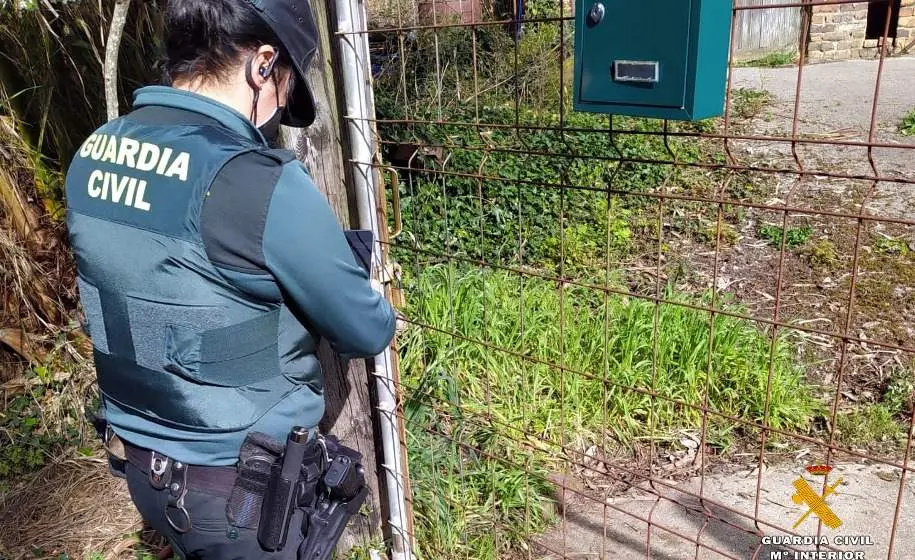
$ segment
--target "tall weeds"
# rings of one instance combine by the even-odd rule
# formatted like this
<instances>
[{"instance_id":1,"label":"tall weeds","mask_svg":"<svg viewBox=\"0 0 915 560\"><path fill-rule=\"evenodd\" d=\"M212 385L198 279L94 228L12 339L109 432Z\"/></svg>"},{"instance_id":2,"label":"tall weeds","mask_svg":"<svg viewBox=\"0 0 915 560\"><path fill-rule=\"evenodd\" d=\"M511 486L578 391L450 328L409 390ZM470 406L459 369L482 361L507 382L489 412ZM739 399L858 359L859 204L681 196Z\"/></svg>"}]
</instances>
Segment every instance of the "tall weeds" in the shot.
<instances>
[{"instance_id":1,"label":"tall weeds","mask_svg":"<svg viewBox=\"0 0 915 560\"><path fill-rule=\"evenodd\" d=\"M542 505L551 498L546 474L559 471L564 456L585 451L610 441L635 448L642 439L677 443L683 431L694 432L702 423L702 406L716 412L708 416L707 442L718 454L741 448L741 438L754 438L753 430L726 418L733 417L790 431L804 431L820 408L794 359L792 343L781 336L776 339L770 370L771 339L751 322L672 304L662 304L657 314L653 302L569 286L560 290L556 283L502 271L484 271L441 265L428 267L406 281L413 296L409 316L417 322L400 339L403 380L410 398L405 405L419 539L427 558L497 558L509 548L523 545L525 535L542 530L550 514ZM667 290L665 300L711 303L701 297ZM494 522L501 533L494 537Z\"/></svg>"},{"instance_id":2,"label":"tall weeds","mask_svg":"<svg viewBox=\"0 0 915 560\"><path fill-rule=\"evenodd\" d=\"M23 8L14 3L0 9L0 111L15 119L20 134L27 144L52 161L58 170L66 166L75 148L90 132L104 121L105 111L102 69L104 47L111 7L109 2L77 1L64 3L38 3L34 8ZM160 49L159 40L162 18L160 2L134 2L126 28L120 56L119 71L123 106L129 106L129 94L135 87L155 80Z\"/></svg>"},{"instance_id":3,"label":"tall weeds","mask_svg":"<svg viewBox=\"0 0 915 560\"><path fill-rule=\"evenodd\" d=\"M67 252L62 221L64 215L63 174L78 144L105 119L102 61L111 7L108 2L85 1L59 3L37 2L0 2L0 264L0 334L0 382L22 373L28 359L33 361L55 345L50 342L69 332L75 320L75 297L72 262ZM134 2L119 57L122 106L129 106L128 97L134 87L156 80L163 2Z\"/></svg>"}]
</instances>

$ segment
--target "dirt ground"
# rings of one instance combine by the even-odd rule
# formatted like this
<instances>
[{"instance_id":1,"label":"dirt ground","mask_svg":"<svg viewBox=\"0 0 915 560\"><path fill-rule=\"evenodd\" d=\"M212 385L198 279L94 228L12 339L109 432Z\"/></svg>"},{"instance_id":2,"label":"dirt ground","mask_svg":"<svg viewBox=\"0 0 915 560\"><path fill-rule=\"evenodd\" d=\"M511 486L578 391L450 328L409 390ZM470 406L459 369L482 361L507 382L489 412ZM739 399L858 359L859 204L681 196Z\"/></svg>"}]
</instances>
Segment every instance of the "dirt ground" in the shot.
<instances>
[{"instance_id":1,"label":"dirt ground","mask_svg":"<svg viewBox=\"0 0 915 560\"><path fill-rule=\"evenodd\" d=\"M823 480L805 472L802 458L764 471L760 481L757 470L744 470L707 476L704 481L696 477L686 482L658 481L652 488L646 483L633 486L623 494L602 500L592 500L577 496L569 501L559 524L550 534L537 540L541 545L537 558L548 559L678 560L682 559L721 560L728 558L769 560L794 559L794 552L818 550L814 545L784 545L764 541L758 532L771 537L796 535L810 537L818 536L817 516L810 515L795 529L790 529L809 509L793 502L794 482L802 476L815 491L821 492ZM818 534L828 539L829 546L820 546L819 551L863 552L862 558L904 560L912 557L911 547L915 536L915 486L910 478L901 484L898 470L874 465L846 464L838 467L831 473L829 484L839 483L836 491L826 498L826 503L842 523L836 530L823 526ZM896 503L900 496L903 500L897 519ZM895 537L891 539L891 529L897 523ZM848 537L865 537L856 543ZM894 548L893 555L888 557L891 541Z\"/></svg>"},{"instance_id":2,"label":"dirt ground","mask_svg":"<svg viewBox=\"0 0 915 560\"><path fill-rule=\"evenodd\" d=\"M722 240L716 259L715 245L673 236L664 272L671 277L684 268L680 282L695 291L714 287L733 294L748 315L815 329L821 333L795 333L800 361L828 400L840 394L840 409L878 400L890 374L912 366L914 356L865 342L846 344L845 367L840 367L841 335L913 348L915 340L915 228L882 220L915 220L915 186L890 180L915 177L915 138L899 134L898 124L915 106L915 57L886 59L882 73L876 113L871 127L878 68L877 61L851 61L805 67L797 100L798 68L735 68L732 89L768 93L768 100L753 117L733 120L728 134L790 138L795 126L798 138L844 142L873 142L888 145L876 148L818 143L796 144L784 141L729 140L721 143L737 165L801 171L805 174L748 172L745 176L766 195L762 203L851 216L815 215L800 211L781 212L762 209L723 209L739 216ZM823 461L825 449L802 449L795 454L772 454L759 477L757 453L744 454L729 465L717 464L700 478L695 464L684 464L679 474L651 488L646 483L595 485L586 481L582 493L565 500L561 524L541 538L537 558L609 559L752 558L782 560L816 547L763 546L760 535L782 535L806 509L792 502L793 481L804 474L813 486L818 481L803 470L808 463ZM899 469L849 456L834 458L830 481L844 481L828 501L844 524L836 531L823 527L820 532L834 545L836 536L871 537L865 545L843 545L820 549L859 552L862 558L889 558L891 527L898 526L892 558L913 558L915 493L911 475L901 482ZM759 235L760 226L785 224L791 229L810 228L810 239L799 247L782 250ZM793 531L796 535L818 535L815 516ZM903 461L901 450L884 452L885 459ZM852 291L852 272L856 251L858 266ZM708 219L716 220L714 207Z\"/></svg>"},{"instance_id":3,"label":"dirt ground","mask_svg":"<svg viewBox=\"0 0 915 560\"><path fill-rule=\"evenodd\" d=\"M756 191L743 197L752 203L801 209L787 212L725 205L724 213L741 214L740 220L725 221L716 263L715 243L698 244L692 239L671 239L673 258L665 268L683 267L688 273L685 283L692 289L716 288L733 294L750 316L769 321L774 319L819 332L794 332L802 338L803 353L799 355L817 380L828 386L838 378L842 335L907 347L915 347L915 228L892 220L915 220L915 186L893 181L826 176L821 174L911 179L915 174L915 137L905 137L897 130L904 116L915 107L915 58L886 59L881 79L873 136L874 142L897 147L873 148L831 144L797 144L794 148L790 141L730 140L722 144L738 166L804 171L810 174L749 171L742 175ZM768 92L769 99L752 118L734 120L727 134L790 139L796 121L798 138L847 142L869 141L878 62L851 61L805 67L801 82L800 101L796 104L797 68L737 68L733 77L733 91ZM911 366L914 356L873 345L850 343L842 382L866 399L897 369ZM759 228L786 225L788 230L809 229L809 241L780 252L780 240L761 240ZM707 220L714 225L716 208L709 206ZM858 264L852 291L852 272L856 251Z\"/></svg>"}]
</instances>

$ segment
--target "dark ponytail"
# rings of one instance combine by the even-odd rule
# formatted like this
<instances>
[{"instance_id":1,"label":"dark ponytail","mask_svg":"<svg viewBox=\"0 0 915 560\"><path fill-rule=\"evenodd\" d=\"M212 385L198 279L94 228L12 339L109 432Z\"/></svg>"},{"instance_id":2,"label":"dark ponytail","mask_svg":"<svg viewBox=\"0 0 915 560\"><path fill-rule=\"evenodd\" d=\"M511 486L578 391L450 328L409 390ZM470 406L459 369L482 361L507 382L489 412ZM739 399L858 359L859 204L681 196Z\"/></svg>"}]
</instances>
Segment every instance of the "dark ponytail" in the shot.
<instances>
[{"instance_id":1,"label":"dark ponytail","mask_svg":"<svg viewBox=\"0 0 915 560\"><path fill-rule=\"evenodd\" d=\"M280 52L276 67L282 71L291 70L291 61L275 34L247 0L169 0L166 21L166 56L163 80L168 86L176 81L224 81L234 68L243 62L246 54L254 51L262 45L275 46Z\"/></svg>"}]
</instances>

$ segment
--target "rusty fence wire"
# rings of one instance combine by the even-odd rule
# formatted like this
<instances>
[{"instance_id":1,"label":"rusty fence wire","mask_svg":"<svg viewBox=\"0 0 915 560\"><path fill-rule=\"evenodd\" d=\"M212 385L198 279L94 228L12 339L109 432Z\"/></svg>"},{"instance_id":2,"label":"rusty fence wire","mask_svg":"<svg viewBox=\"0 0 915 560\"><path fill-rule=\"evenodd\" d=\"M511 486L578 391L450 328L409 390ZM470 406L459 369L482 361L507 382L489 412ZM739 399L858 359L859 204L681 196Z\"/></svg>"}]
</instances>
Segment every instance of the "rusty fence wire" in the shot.
<instances>
[{"instance_id":1,"label":"rusty fence wire","mask_svg":"<svg viewBox=\"0 0 915 560\"><path fill-rule=\"evenodd\" d=\"M368 37L372 69L378 173L400 179L386 191L388 223L403 222L385 243L407 322L397 337L399 417L405 425L413 517L408 536L418 557L430 559L547 558L915 558L915 500L910 463L915 380L915 138L915 63L904 56L913 19L913 2L738 2L732 9L731 57L724 117L689 123L581 113L571 110L575 4L564 0L486 3L479 0L381 0L367 4L369 27L350 35ZM791 52L761 55L739 51L739 26L753 11L757 29L769 13L801 30ZM882 37L866 36L878 12ZM664 17L664 2L653 2L652 17ZM661 41L647 21L645 41ZM824 64L811 62L849 57L857 60Z\"/></svg>"}]
</instances>

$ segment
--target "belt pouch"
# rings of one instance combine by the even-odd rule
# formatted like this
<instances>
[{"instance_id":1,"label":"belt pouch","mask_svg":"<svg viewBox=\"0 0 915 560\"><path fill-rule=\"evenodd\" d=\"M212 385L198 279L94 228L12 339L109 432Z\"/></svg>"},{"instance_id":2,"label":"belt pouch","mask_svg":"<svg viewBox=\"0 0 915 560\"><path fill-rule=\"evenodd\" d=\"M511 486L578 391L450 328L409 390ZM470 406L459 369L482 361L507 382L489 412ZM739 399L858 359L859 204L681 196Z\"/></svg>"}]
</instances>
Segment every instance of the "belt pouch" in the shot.
<instances>
[{"instance_id":1,"label":"belt pouch","mask_svg":"<svg viewBox=\"0 0 915 560\"><path fill-rule=\"evenodd\" d=\"M228 502L226 514L230 523L237 527L257 529L263 502L270 481L273 465L278 464L283 446L265 434L253 432L247 435L239 454L238 474Z\"/></svg>"}]
</instances>

